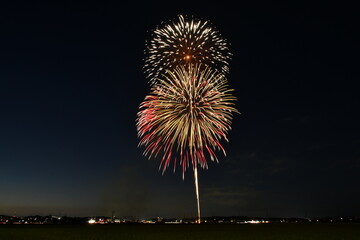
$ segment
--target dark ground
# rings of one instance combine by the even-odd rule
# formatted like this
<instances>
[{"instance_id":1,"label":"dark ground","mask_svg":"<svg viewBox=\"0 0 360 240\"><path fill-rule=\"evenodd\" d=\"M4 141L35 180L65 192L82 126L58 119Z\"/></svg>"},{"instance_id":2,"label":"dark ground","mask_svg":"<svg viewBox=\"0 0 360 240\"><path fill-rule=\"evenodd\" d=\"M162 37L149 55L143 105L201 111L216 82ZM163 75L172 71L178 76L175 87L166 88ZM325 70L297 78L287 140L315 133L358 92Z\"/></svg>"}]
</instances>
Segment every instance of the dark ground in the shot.
<instances>
[{"instance_id":1,"label":"dark ground","mask_svg":"<svg viewBox=\"0 0 360 240\"><path fill-rule=\"evenodd\" d=\"M0 240L19 240L23 239L30 240L34 239L38 240L45 239L65 239L69 240L76 239L83 239L87 240L94 239L155 239L159 240L164 239L184 239L188 240L193 239L205 239L209 240L214 239L238 239L255 240L260 239L273 240L310 240L314 239L339 240L351 240L360 239L360 224L271 224L249 225L221 225L217 225L119 225L8 225L0 226Z\"/></svg>"}]
</instances>

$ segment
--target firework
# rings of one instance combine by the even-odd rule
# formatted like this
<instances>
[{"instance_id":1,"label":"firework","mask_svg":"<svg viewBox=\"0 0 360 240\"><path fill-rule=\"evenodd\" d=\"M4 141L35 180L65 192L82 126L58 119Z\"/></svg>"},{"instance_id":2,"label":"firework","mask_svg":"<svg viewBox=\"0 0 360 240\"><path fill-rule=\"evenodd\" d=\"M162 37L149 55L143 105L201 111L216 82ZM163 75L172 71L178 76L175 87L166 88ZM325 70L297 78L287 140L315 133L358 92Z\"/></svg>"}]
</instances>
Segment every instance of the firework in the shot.
<instances>
[{"instance_id":1,"label":"firework","mask_svg":"<svg viewBox=\"0 0 360 240\"><path fill-rule=\"evenodd\" d=\"M199 64L191 64L186 66L182 65L177 67L173 71L167 70L161 79L157 79L157 84L153 86L150 95L146 96L144 101L141 103L136 125L140 141L139 145L145 146L144 155L150 158L160 156L161 160L159 168L164 172L173 161L174 170L177 164L182 166L183 178L185 170L190 166L196 167L198 164L203 168L208 168L207 159L209 158L213 161L217 161L217 157L214 151L221 150L225 155L225 151L220 142L223 140L228 140L226 136L231 127L232 114L237 111L233 106L233 101L237 99L230 94L232 90L228 89L227 82L222 74L206 66Z\"/></svg>"},{"instance_id":2,"label":"firework","mask_svg":"<svg viewBox=\"0 0 360 240\"><path fill-rule=\"evenodd\" d=\"M157 28L153 31L151 40L146 43L145 55L146 54L144 69L145 73L151 84L154 84L159 76L164 73L166 69L174 69L176 66L202 63L202 66L208 66L218 70L221 73L226 75L229 70L228 65L228 61L231 57L227 43L208 21L198 20L180 15L174 21Z\"/></svg>"}]
</instances>

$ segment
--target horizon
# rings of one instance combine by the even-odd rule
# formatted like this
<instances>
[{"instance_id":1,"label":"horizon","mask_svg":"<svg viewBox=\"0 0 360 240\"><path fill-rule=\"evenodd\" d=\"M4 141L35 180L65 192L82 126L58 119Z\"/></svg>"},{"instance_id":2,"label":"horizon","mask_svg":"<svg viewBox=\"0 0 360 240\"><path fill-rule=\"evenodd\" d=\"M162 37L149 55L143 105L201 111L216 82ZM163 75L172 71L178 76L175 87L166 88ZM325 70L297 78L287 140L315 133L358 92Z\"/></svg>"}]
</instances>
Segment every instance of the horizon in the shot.
<instances>
[{"instance_id":1,"label":"horizon","mask_svg":"<svg viewBox=\"0 0 360 240\"><path fill-rule=\"evenodd\" d=\"M164 219L192 219L196 220L197 218L196 214L192 214L191 216L174 216L166 217L154 215L155 216L147 216L119 215L114 214L113 216L109 215L88 215L84 216L70 215L46 214L38 214L18 215L14 215L0 214L1 217L19 218L39 216L40 217L48 217L71 218L110 218L123 219L132 218L136 221L147 219L155 219L159 218ZM202 220L211 218L218 219L216 218L232 219L230 218L239 219L255 219L253 220L260 219L272 219L281 220L279 219L288 220L294 219L311 220L326 220L333 219L343 221L349 221L351 222L360 221L360 217L356 215L338 216L323 216L301 217L297 217L293 216L287 217L278 216L280 217L266 216L259 216L237 215L230 215L226 216L220 215L213 215L209 216L201 216Z\"/></svg>"}]
</instances>

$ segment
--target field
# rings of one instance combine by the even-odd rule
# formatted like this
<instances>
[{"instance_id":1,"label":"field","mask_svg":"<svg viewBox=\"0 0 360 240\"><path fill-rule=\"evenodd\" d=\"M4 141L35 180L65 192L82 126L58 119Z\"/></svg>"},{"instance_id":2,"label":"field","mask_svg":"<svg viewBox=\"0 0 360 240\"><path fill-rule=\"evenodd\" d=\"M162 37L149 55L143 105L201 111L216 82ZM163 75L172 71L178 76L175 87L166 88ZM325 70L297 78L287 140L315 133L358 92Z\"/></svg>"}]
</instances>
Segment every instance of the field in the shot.
<instances>
[{"instance_id":1,"label":"field","mask_svg":"<svg viewBox=\"0 0 360 240\"><path fill-rule=\"evenodd\" d=\"M318 240L360 240L360 224L271 224L249 225L222 225L217 225L6 225L0 226L0 240L44 240L71 240L78 239L91 240L114 239L128 239L133 240L137 239L158 240L166 239L167 240L182 240L203 239L210 240L214 239L218 240L222 239L257 240L263 239L264 240Z\"/></svg>"}]
</instances>

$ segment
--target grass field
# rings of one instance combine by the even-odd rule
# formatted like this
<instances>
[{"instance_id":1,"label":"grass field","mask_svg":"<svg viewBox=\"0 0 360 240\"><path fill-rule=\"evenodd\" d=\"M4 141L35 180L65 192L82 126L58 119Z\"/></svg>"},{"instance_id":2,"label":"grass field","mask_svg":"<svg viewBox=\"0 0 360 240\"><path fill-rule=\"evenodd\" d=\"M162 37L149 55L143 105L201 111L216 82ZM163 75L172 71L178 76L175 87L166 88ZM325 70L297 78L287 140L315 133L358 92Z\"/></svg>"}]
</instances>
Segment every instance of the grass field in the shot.
<instances>
[{"instance_id":1,"label":"grass field","mask_svg":"<svg viewBox=\"0 0 360 240\"><path fill-rule=\"evenodd\" d=\"M118 239L128 239L132 240L137 239L160 240L164 239L169 240L180 240L204 239L209 240L214 239L218 240L223 239L256 240L260 239L267 240L322 240L360 240L360 224L271 224L249 225L218 225L6 225L0 226L0 240L44 240L66 240L82 239L87 240Z\"/></svg>"}]
</instances>

